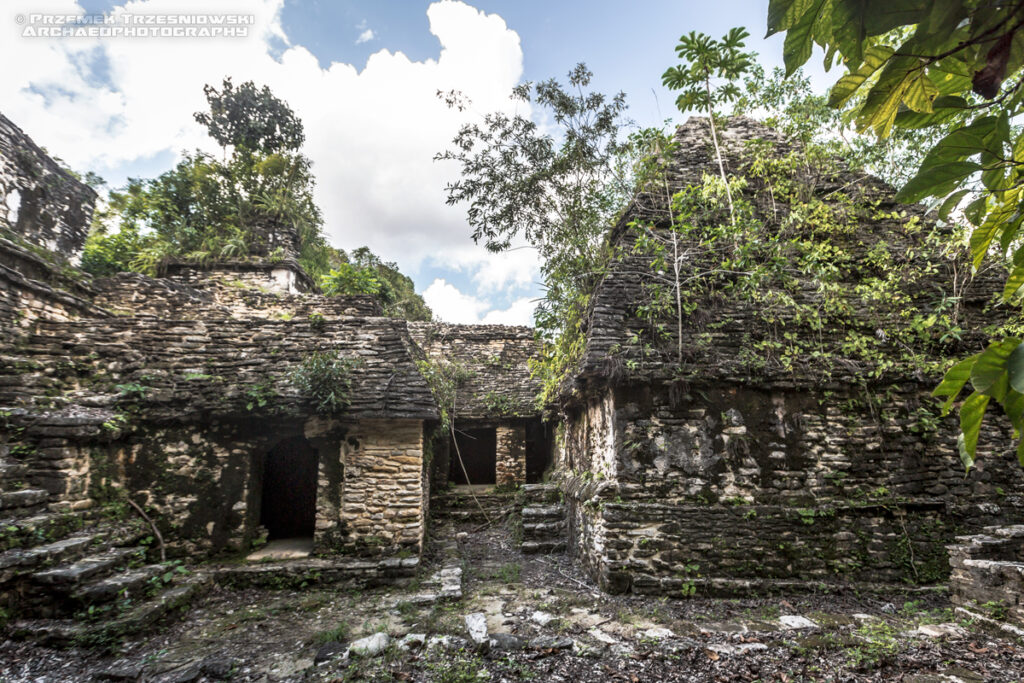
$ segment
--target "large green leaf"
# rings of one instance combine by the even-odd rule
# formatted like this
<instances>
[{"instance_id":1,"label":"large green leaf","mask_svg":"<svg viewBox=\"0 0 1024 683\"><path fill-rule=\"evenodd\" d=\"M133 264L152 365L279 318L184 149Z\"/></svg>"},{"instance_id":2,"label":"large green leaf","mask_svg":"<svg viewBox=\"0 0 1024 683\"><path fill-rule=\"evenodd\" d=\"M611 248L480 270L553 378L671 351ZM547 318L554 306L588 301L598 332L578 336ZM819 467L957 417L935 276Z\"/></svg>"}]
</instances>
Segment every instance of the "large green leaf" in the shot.
<instances>
[{"instance_id":1,"label":"large green leaf","mask_svg":"<svg viewBox=\"0 0 1024 683\"><path fill-rule=\"evenodd\" d=\"M1024 267L1018 266L1012 269L1006 281L1002 295L1003 300L1009 302L1015 298L1017 294L1024 285Z\"/></svg>"},{"instance_id":2,"label":"large green leaf","mask_svg":"<svg viewBox=\"0 0 1024 683\"><path fill-rule=\"evenodd\" d=\"M1019 431L1021 423L1022 417L1024 417L1024 394L1010 388L1003 400L1002 404L1004 411L1009 419L1015 430ZM1013 362L1011 353L1011 362Z\"/></svg>"},{"instance_id":3,"label":"large green leaf","mask_svg":"<svg viewBox=\"0 0 1024 683\"><path fill-rule=\"evenodd\" d=\"M976 455L976 451L980 428L990 397L979 393L972 393L961 405L960 414L961 438L959 442L961 457L967 470L972 466Z\"/></svg>"},{"instance_id":4,"label":"large green leaf","mask_svg":"<svg viewBox=\"0 0 1024 683\"><path fill-rule=\"evenodd\" d=\"M895 124L900 129L916 129L943 124L967 110L969 105L964 98L941 95L932 102L932 111L928 113L919 112L907 109L899 112L896 117Z\"/></svg>"},{"instance_id":5,"label":"large green leaf","mask_svg":"<svg viewBox=\"0 0 1024 683\"><path fill-rule=\"evenodd\" d=\"M923 70L918 72L912 78L904 96L904 102L909 109L921 113L933 113L933 102L939 94L938 89Z\"/></svg>"},{"instance_id":6,"label":"large green leaf","mask_svg":"<svg viewBox=\"0 0 1024 683\"><path fill-rule=\"evenodd\" d=\"M856 71L846 74L834 85L829 95L829 106L838 108L846 104L869 78L884 65L894 52L893 48L884 45L870 46L864 53L864 62Z\"/></svg>"},{"instance_id":7,"label":"large green leaf","mask_svg":"<svg viewBox=\"0 0 1024 683\"><path fill-rule=\"evenodd\" d=\"M831 0L810 0L808 7L788 30L784 41L783 54L787 75L791 75L809 59L816 39L815 30L820 27L823 16L827 16L831 8Z\"/></svg>"},{"instance_id":8,"label":"large green leaf","mask_svg":"<svg viewBox=\"0 0 1024 683\"><path fill-rule=\"evenodd\" d=\"M915 203L928 196L944 196L953 190L970 175L983 169L980 164L968 161L958 161L921 169L896 195L897 200L906 203Z\"/></svg>"},{"instance_id":9,"label":"large green leaf","mask_svg":"<svg viewBox=\"0 0 1024 683\"><path fill-rule=\"evenodd\" d=\"M768 12L768 30L766 37L770 36L780 31L787 30L796 25L809 8L814 4L814 0L770 0Z\"/></svg>"},{"instance_id":10,"label":"large green leaf","mask_svg":"<svg viewBox=\"0 0 1024 683\"><path fill-rule=\"evenodd\" d=\"M1021 345L1019 339L1015 339L1016 345L1010 354L1006 362L1006 366L1010 388L1015 392L1024 394L1024 346ZM1011 421L1018 424L1020 415L1018 413L1016 421L1011 415Z\"/></svg>"},{"instance_id":11,"label":"large green leaf","mask_svg":"<svg viewBox=\"0 0 1024 683\"><path fill-rule=\"evenodd\" d=\"M942 406L942 415L948 414L956 399L971 376L972 369L980 354L976 354L955 364L946 372L942 381L932 392L933 396L946 398Z\"/></svg>"},{"instance_id":12,"label":"large green leaf","mask_svg":"<svg viewBox=\"0 0 1024 683\"><path fill-rule=\"evenodd\" d=\"M987 394L1001 401L1005 395L1007 387L1007 360L1020 343L1020 340L1009 338L992 344L978 356L971 370L971 383L977 393Z\"/></svg>"},{"instance_id":13,"label":"large green leaf","mask_svg":"<svg viewBox=\"0 0 1024 683\"><path fill-rule=\"evenodd\" d=\"M950 215L957 207L960 203L971 191L967 189L963 189L949 195L943 202L938 211L938 215L941 220L949 220Z\"/></svg>"},{"instance_id":14,"label":"large green leaf","mask_svg":"<svg viewBox=\"0 0 1024 683\"><path fill-rule=\"evenodd\" d=\"M952 161L960 161L983 152L997 152L1001 150L1001 144L995 141L999 124L997 117L982 117L963 127L957 128L942 138L926 156L920 169L924 170L931 166Z\"/></svg>"}]
</instances>

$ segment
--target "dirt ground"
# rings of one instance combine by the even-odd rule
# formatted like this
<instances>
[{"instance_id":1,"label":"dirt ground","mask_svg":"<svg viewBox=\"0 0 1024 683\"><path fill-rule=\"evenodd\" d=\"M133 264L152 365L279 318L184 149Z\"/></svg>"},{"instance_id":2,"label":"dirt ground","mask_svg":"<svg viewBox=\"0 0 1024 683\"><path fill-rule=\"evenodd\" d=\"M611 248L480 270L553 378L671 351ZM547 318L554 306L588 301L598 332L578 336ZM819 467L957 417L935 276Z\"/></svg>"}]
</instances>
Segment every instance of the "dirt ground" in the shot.
<instances>
[{"instance_id":1,"label":"dirt ground","mask_svg":"<svg viewBox=\"0 0 1024 683\"><path fill-rule=\"evenodd\" d=\"M0 682L50 683L101 680L138 680L174 683L221 680L253 682L434 681L442 683L518 681L628 682L669 681L1018 681L1024 679L1024 643L989 634L955 614L944 594L810 594L744 599L693 598L682 600L602 595L565 556L521 556L504 528L477 530L447 526L436 530L423 570L424 578L446 564L462 567L462 600L432 600L424 585L363 590L313 585L298 589L214 589L196 602L184 618L152 635L130 637L110 652L53 649L9 640L0 644ZM374 636L375 645L367 652L365 637ZM364 655L345 652L350 643ZM476 623L476 643L468 622Z\"/></svg>"}]
</instances>

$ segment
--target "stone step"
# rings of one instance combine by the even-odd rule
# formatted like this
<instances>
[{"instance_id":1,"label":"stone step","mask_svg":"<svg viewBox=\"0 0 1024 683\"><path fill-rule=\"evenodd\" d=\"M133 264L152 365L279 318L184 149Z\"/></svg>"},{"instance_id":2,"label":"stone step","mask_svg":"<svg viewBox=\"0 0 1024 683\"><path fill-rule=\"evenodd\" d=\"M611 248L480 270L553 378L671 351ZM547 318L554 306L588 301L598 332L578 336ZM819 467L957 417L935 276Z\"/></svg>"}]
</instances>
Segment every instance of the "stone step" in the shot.
<instances>
[{"instance_id":1,"label":"stone step","mask_svg":"<svg viewBox=\"0 0 1024 683\"><path fill-rule=\"evenodd\" d=\"M11 511L26 508L37 507L47 502L50 494L46 491L41 489L22 489L13 491L0 492L0 510L6 510Z\"/></svg>"},{"instance_id":2,"label":"stone step","mask_svg":"<svg viewBox=\"0 0 1024 683\"><path fill-rule=\"evenodd\" d=\"M144 548L115 548L102 553L85 557L74 562L49 569L33 573L31 578L37 583L53 587L59 590L69 591L85 582L126 564L135 559L140 559L144 554Z\"/></svg>"},{"instance_id":3,"label":"stone step","mask_svg":"<svg viewBox=\"0 0 1024 683\"><path fill-rule=\"evenodd\" d=\"M521 486L518 493L519 501L525 506L533 506L558 503L562 499L562 495L557 485L551 484L526 484Z\"/></svg>"},{"instance_id":4,"label":"stone step","mask_svg":"<svg viewBox=\"0 0 1024 683\"><path fill-rule=\"evenodd\" d=\"M37 567L48 561L57 562L72 557L80 557L103 538L95 533L82 533L49 543L25 549L13 549L0 554L0 570L22 568L32 568Z\"/></svg>"},{"instance_id":5,"label":"stone step","mask_svg":"<svg viewBox=\"0 0 1024 683\"><path fill-rule=\"evenodd\" d=\"M150 629L161 620L179 611L185 611L192 601L204 593L210 583L205 577L192 577L182 583L165 588L150 599L135 605L128 611L113 617L109 616L101 621L89 622L66 619L23 620L12 625L9 632L17 638L36 640L53 647L81 646L88 647L110 647L127 634L136 634Z\"/></svg>"},{"instance_id":6,"label":"stone step","mask_svg":"<svg viewBox=\"0 0 1024 683\"><path fill-rule=\"evenodd\" d=\"M527 521L534 522L538 522L552 520L563 520L566 515L565 507L561 505L552 505L550 506L530 506L522 508L522 517L525 524Z\"/></svg>"},{"instance_id":7,"label":"stone step","mask_svg":"<svg viewBox=\"0 0 1024 683\"><path fill-rule=\"evenodd\" d=\"M560 537L565 533L566 525L564 521L560 520L556 522L536 523L532 524L524 523L522 527L524 537L533 540L555 537Z\"/></svg>"},{"instance_id":8,"label":"stone step","mask_svg":"<svg viewBox=\"0 0 1024 683\"><path fill-rule=\"evenodd\" d=\"M563 552L566 548L566 541L563 539L551 539L549 540L537 540L523 541L520 547L522 554L546 554Z\"/></svg>"},{"instance_id":9,"label":"stone step","mask_svg":"<svg viewBox=\"0 0 1024 683\"><path fill-rule=\"evenodd\" d=\"M71 597L83 604L97 604L111 601L121 597L136 598L144 593L150 588L152 579L165 571L166 567L158 564L152 564L139 567L105 577L87 584L76 590Z\"/></svg>"},{"instance_id":10,"label":"stone step","mask_svg":"<svg viewBox=\"0 0 1024 683\"><path fill-rule=\"evenodd\" d=\"M82 528L84 522L80 516L66 513L47 512L25 517L11 517L0 519L0 551L35 545L43 541L54 541L62 539L71 533Z\"/></svg>"}]
</instances>

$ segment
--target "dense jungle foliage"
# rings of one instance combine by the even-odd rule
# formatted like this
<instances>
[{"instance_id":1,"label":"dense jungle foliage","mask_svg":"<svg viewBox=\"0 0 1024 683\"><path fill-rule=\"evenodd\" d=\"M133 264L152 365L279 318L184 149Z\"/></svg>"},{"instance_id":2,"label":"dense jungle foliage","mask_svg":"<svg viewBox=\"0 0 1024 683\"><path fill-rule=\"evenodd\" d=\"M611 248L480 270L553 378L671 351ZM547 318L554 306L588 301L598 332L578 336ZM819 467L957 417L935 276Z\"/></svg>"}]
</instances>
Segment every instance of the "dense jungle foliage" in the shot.
<instances>
[{"instance_id":1,"label":"dense jungle foliage","mask_svg":"<svg viewBox=\"0 0 1024 683\"><path fill-rule=\"evenodd\" d=\"M314 179L310 160L300 152L304 139L303 125L288 105L266 88L259 89L250 81L237 86L227 77L220 90L208 85L204 89L210 111L196 113L195 118L223 148L222 160L200 151L186 153L174 168L151 180L131 179L125 188L110 192L105 208L99 211L82 257L82 268L98 277L128 270L156 275L172 260L206 263L222 260L295 258L328 295L367 294L378 297L387 315L428 321L432 314L408 277L402 274L394 263L384 262L363 246L349 254L328 245L324 237L322 216L313 198Z\"/></svg>"}]
</instances>

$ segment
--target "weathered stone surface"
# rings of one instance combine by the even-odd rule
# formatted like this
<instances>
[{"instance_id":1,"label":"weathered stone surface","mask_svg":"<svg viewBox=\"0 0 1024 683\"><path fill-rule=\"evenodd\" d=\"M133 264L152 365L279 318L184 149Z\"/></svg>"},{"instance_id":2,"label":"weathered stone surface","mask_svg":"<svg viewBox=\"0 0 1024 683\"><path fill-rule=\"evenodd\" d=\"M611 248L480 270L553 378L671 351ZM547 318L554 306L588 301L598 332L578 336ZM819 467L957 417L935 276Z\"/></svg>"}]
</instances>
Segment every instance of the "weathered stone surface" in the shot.
<instances>
[{"instance_id":1,"label":"weathered stone surface","mask_svg":"<svg viewBox=\"0 0 1024 683\"><path fill-rule=\"evenodd\" d=\"M0 114L0 230L8 231L39 247L61 254L68 260L74 260L85 242L96 197L96 192L76 179L58 164L6 117Z\"/></svg>"},{"instance_id":2,"label":"weathered stone surface","mask_svg":"<svg viewBox=\"0 0 1024 683\"><path fill-rule=\"evenodd\" d=\"M353 641L349 647L348 651L351 656L362 657L373 657L382 654L390 644L390 637L385 633L376 633L372 635Z\"/></svg>"},{"instance_id":3,"label":"weathered stone surface","mask_svg":"<svg viewBox=\"0 0 1024 683\"><path fill-rule=\"evenodd\" d=\"M470 639L477 648L485 647L489 644L487 624L487 615L481 612L467 614L464 618L467 631Z\"/></svg>"}]
</instances>

